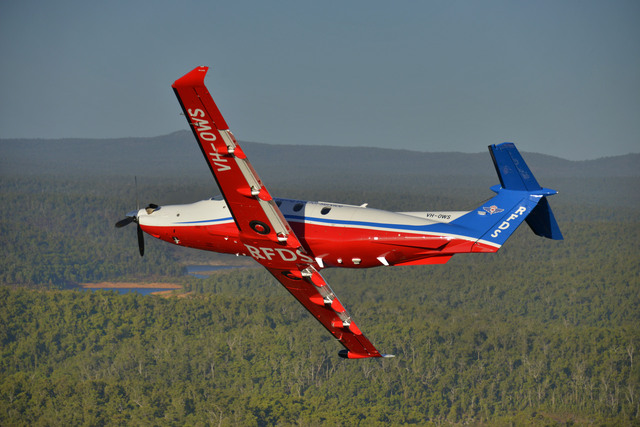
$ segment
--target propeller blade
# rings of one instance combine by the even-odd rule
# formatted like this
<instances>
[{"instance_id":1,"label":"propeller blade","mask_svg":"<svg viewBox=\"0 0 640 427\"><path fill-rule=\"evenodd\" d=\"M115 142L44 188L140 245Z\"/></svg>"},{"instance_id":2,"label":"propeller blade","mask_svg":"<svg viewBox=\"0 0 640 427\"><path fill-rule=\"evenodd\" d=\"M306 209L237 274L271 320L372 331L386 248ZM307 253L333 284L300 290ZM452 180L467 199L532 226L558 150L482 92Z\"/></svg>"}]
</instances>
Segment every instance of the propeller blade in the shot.
<instances>
[{"instance_id":1,"label":"propeller blade","mask_svg":"<svg viewBox=\"0 0 640 427\"><path fill-rule=\"evenodd\" d=\"M140 225L139 218L140 209L139 206L138 190L137 181L137 176L134 176L134 181L136 197L136 210L128 213L125 218L117 222L115 225L116 228L121 228L128 225L132 222L136 222L137 226L137 235L139 252L142 257L144 254L144 240L143 231ZM147 214L150 215L154 211L160 207L154 204L149 204L146 209Z\"/></svg>"},{"instance_id":2,"label":"propeller blade","mask_svg":"<svg viewBox=\"0 0 640 427\"><path fill-rule=\"evenodd\" d=\"M115 225L116 228L121 228L129 224L134 221L135 221L135 217L127 217L117 222Z\"/></svg>"},{"instance_id":3,"label":"propeller blade","mask_svg":"<svg viewBox=\"0 0 640 427\"><path fill-rule=\"evenodd\" d=\"M139 224L138 224L137 228L137 232L139 251L141 256L145 255L144 254L144 241L143 232Z\"/></svg>"}]
</instances>

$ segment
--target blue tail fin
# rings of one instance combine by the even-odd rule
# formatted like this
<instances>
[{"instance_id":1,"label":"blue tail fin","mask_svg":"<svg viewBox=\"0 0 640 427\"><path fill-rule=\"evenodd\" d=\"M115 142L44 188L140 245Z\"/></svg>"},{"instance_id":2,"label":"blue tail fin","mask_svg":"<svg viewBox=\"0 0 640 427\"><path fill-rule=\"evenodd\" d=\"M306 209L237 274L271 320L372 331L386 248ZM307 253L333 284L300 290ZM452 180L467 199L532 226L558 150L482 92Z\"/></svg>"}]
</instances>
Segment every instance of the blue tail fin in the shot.
<instances>
[{"instance_id":1,"label":"blue tail fin","mask_svg":"<svg viewBox=\"0 0 640 427\"><path fill-rule=\"evenodd\" d=\"M513 143L504 143L502 144L489 146L490 151L495 168L500 180L501 187L508 190L529 191L536 191L542 189Z\"/></svg>"},{"instance_id":2,"label":"blue tail fin","mask_svg":"<svg viewBox=\"0 0 640 427\"><path fill-rule=\"evenodd\" d=\"M505 143L497 145L490 145L489 149L501 184L491 188L498 194L483 205L456 220L450 224L466 229L469 236L474 236L478 239L472 250L473 252L495 251L507 240L522 222L526 221L536 235L558 240L563 238L546 197L558 193L554 190L541 187L513 143Z\"/></svg>"},{"instance_id":3,"label":"blue tail fin","mask_svg":"<svg viewBox=\"0 0 640 427\"><path fill-rule=\"evenodd\" d=\"M533 210L526 218L527 223L535 234L544 237L556 240L562 240L563 237L546 197L557 193L555 190L543 189L539 184L513 143L505 143L501 144L488 146L497 172L499 177L502 189L531 192L534 195L541 195L542 197Z\"/></svg>"}]
</instances>

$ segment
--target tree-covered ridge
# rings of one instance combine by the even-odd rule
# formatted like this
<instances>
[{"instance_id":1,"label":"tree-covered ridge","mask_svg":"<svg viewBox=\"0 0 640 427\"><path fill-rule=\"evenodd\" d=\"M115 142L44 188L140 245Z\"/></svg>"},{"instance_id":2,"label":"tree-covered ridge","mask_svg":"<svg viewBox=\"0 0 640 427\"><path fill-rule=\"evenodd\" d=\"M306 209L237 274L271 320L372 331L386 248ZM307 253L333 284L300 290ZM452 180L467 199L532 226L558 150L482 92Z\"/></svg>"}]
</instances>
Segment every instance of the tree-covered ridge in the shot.
<instances>
[{"instance_id":1,"label":"tree-covered ridge","mask_svg":"<svg viewBox=\"0 0 640 427\"><path fill-rule=\"evenodd\" d=\"M0 139L0 170L8 174L99 176L126 175L133 171L140 175L180 177L184 176L210 178L208 169L191 131L185 130L166 135L144 138L96 139ZM377 175L390 172L397 176L400 169L405 174L416 174L436 176L456 176L465 175L494 176L486 143L478 143L474 153L447 152L448 147L442 146L440 152L424 152L391 148L349 147L337 139L334 146L324 145L283 145L241 141L240 144L263 179L268 178L268 183L284 173L305 177L320 177L351 172L355 175ZM638 177L637 165L640 159L639 153L581 161L572 161L542 154L524 152L524 156L530 167L540 176L581 177L607 176ZM287 165L285 172L282 165Z\"/></svg>"}]
</instances>

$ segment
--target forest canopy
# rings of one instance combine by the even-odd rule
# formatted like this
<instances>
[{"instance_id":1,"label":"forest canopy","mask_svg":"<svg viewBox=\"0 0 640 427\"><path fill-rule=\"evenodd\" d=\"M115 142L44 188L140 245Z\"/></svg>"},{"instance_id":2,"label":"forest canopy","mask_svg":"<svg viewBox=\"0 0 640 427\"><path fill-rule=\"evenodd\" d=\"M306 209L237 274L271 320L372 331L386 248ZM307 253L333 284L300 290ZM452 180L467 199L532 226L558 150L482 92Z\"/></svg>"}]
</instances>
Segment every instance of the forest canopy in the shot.
<instances>
[{"instance_id":1,"label":"forest canopy","mask_svg":"<svg viewBox=\"0 0 640 427\"><path fill-rule=\"evenodd\" d=\"M134 229L115 230L113 224L135 205L136 195L132 177L0 174L0 236L0 425L89 424L271 425L476 423L637 425L640 421L640 330L640 201L637 176L538 177L544 185L561 191L550 200L566 240L559 242L540 239L523 225L497 254L456 255L447 265L357 270L325 270L323 274L369 338L384 352L396 354L396 359L348 361L336 357L340 346L268 273L259 268L228 270L200 280L184 274L184 265L226 259L165 244L148 237L145 258L138 257ZM467 209L489 197L496 178L430 175L428 171L387 176L372 189L373 174L329 176L307 182L274 177L270 191L278 196L352 203L392 210ZM146 177L138 178L140 202L163 204L196 201L216 194L215 184L188 177ZM182 284L183 288L170 298L77 290L78 283L109 281L159 281Z\"/></svg>"}]
</instances>

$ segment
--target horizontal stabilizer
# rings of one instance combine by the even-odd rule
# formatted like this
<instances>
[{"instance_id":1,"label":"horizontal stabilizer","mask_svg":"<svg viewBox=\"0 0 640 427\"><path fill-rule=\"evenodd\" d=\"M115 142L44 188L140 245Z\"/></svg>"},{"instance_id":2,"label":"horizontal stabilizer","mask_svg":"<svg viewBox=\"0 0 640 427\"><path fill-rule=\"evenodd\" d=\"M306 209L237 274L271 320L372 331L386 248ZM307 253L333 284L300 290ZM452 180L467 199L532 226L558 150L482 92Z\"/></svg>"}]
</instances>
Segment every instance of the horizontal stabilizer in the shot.
<instances>
[{"instance_id":1,"label":"horizontal stabilizer","mask_svg":"<svg viewBox=\"0 0 640 427\"><path fill-rule=\"evenodd\" d=\"M543 197L526 219L527 223L536 235L556 240L563 240L563 236L557 223L546 197Z\"/></svg>"}]
</instances>

